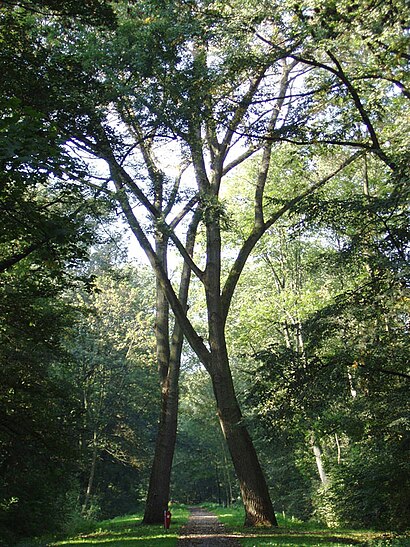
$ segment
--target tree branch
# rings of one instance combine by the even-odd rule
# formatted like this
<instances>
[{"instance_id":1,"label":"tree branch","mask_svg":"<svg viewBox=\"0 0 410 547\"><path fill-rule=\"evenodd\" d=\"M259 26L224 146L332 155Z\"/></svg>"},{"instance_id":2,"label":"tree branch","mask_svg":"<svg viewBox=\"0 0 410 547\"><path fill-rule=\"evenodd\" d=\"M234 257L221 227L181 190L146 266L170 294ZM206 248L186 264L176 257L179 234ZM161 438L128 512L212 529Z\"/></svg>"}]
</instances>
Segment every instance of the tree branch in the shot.
<instances>
[{"instance_id":1,"label":"tree branch","mask_svg":"<svg viewBox=\"0 0 410 547\"><path fill-rule=\"evenodd\" d=\"M222 166L227 154L232 138L249 107L252 101L252 99L256 93L269 65L265 65L251 83L247 91L240 102L229 125L224 137L220 146L220 156L221 166Z\"/></svg>"},{"instance_id":2,"label":"tree branch","mask_svg":"<svg viewBox=\"0 0 410 547\"><path fill-rule=\"evenodd\" d=\"M390 166L390 161L381 149L381 147L376 132L370 119L355 88L344 71L341 64L332 52L328 51L326 53L337 67L337 71L334 72L343 83L349 92L353 100L354 104L360 115L368 131L373 144L373 148L375 152L386 164Z\"/></svg>"},{"instance_id":3,"label":"tree branch","mask_svg":"<svg viewBox=\"0 0 410 547\"><path fill-rule=\"evenodd\" d=\"M30 255L32 253L40 248L52 239L48 237L40 241L27 246L24 250L19 253L17 253L10 257L1 261L0 262L0 273L2 273Z\"/></svg>"},{"instance_id":4,"label":"tree branch","mask_svg":"<svg viewBox=\"0 0 410 547\"><path fill-rule=\"evenodd\" d=\"M125 189L117 174L113 171L112 175L117 191L117 198L126 217L131 229L148 259L175 315L176 319L179 323L189 343L205 367L209 370L210 362L210 353L203 342L202 338L197 334L186 314L183 306L177 296L168 277L165 272L158 257L152 247L140 224L134 214L126 194Z\"/></svg>"},{"instance_id":5,"label":"tree branch","mask_svg":"<svg viewBox=\"0 0 410 547\"><path fill-rule=\"evenodd\" d=\"M264 223L263 201L264 191L270 165L272 153L273 141L265 139L265 144L263 148L263 154L261 162L261 169L259 170L255 192L254 219L255 227L262 227ZM285 100L286 93L289 83L289 75L292 69L296 66L297 62L295 60L288 66L284 60L282 75L280 82L278 98L267 128L266 137L270 137L275 130L277 121Z\"/></svg>"},{"instance_id":6,"label":"tree branch","mask_svg":"<svg viewBox=\"0 0 410 547\"><path fill-rule=\"evenodd\" d=\"M230 171L242 163L262 148L263 144L261 141L259 144L250 146L248 149L224 167L222 172L222 176L224 176Z\"/></svg>"},{"instance_id":7,"label":"tree branch","mask_svg":"<svg viewBox=\"0 0 410 547\"><path fill-rule=\"evenodd\" d=\"M334 172L320 180L298 196L289 201L275 213L263 225L254 227L251 233L245 241L239 252L234 264L229 273L222 292L222 306L224 321L226 321L234 291L238 282L247 260L252 251L257 243L263 235L276 221L293 208L300 202L308 196L324 185L335 176L361 156L362 152L358 151L340 165Z\"/></svg>"},{"instance_id":8,"label":"tree branch","mask_svg":"<svg viewBox=\"0 0 410 547\"><path fill-rule=\"evenodd\" d=\"M358 364L361 368L365 368L367 370L376 371L385 374L400 377L405 379L410 380L410 374L402 373L391 369L381 368L382 367L366 366L366 365L362 363L358 363Z\"/></svg>"},{"instance_id":9,"label":"tree branch","mask_svg":"<svg viewBox=\"0 0 410 547\"><path fill-rule=\"evenodd\" d=\"M175 204L175 201L178 195L179 190L182 177L183 174L190 164L190 162L186 162L181 168L179 174L175 179L173 187L169 197L167 201L167 204L164 210L164 218L171 212L172 208Z\"/></svg>"}]
</instances>

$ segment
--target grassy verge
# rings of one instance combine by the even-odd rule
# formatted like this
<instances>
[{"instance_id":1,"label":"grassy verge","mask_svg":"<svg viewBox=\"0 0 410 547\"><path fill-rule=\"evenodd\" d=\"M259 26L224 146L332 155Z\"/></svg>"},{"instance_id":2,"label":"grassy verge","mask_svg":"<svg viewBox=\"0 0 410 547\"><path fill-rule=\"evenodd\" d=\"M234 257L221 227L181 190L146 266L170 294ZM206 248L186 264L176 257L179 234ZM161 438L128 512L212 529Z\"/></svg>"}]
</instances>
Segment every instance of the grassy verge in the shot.
<instances>
[{"instance_id":1,"label":"grassy verge","mask_svg":"<svg viewBox=\"0 0 410 547\"><path fill-rule=\"evenodd\" d=\"M248 529L243 527L244 514L242 508L225 508L207 505L208 509L213 511L230 532L237 535L242 547L292 547L296 546L303 547L353 547L359 545L371 547L410 547L410 535L404 534L400 536L392 532L377 532L369 530L328 529L317 523L303 523L293 519L286 519L278 517L279 525L277 529L254 528Z\"/></svg>"},{"instance_id":2,"label":"grassy verge","mask_svg":"<svg viewBox=\"0 0 410 547\"><path fill-rule=\"evenodd\" d=\"M48 543L48 547L65 546L95 547L97 545L106 545L110 547L153 547L153 545L160 547L174 547L177 541L180 528L187 520L190 512L182 506L172 507L172 518L170 530L165 531L162 525L142 525L142 515L140 514L121 517L97 523L94 530L81 533L72 538Z\"/></svg>"}]
</instances>

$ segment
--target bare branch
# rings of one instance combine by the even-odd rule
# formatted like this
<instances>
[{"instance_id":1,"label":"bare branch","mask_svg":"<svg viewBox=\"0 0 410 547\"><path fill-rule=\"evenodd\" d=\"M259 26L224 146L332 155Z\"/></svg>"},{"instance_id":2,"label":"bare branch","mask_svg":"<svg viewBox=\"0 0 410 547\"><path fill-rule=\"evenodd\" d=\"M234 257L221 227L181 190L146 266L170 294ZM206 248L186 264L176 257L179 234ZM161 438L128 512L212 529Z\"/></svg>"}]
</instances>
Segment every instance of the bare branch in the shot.
<instances>
[{"instance_id":1,"label":"bare branch","mask_svg":"<svg viewBox=\"0 0 410 547\"><path fill-rule=\"evenodd\" d=\"M52 238L48 237L40 241L32 244L28 246L22 251L13 255L6 259L0 261L0 273L2 273L10 268L25 258L48 242Z\"/></svg>"},{"instance_id":2,"label":"bare branch","mask_svg":"<svg viewBox=\"0 0 410 547\"><path fill-rule=\"evenodd\" d=\"M220 149L221 165L223 162L226 157L233 135L241 122L249 107L255 94L256 93L269 65L265 65L251 83L247 91L240 102L226 132L221 144Z\"/></svg>"},{"instance_id":3,"label":"bare branch","mask_svg":"<svg viewBox=\"0 0 410 547\"><path fill-rule=\"evenodd\" d=\"M191 255L189 254L187 250L183 244L177 236L174 231L171 230L169 234L170 238L177 248L185 262L195 274L201 281L204 279L204 273L196 264L193 260Z\"/></svg>"},{"instance_id":4,"label":"bare branch","mask_svg":"<svg viewBox=\"0 0 410 547\"><path fill-rule=\"evenodd\" d=\"M222 176L224 176L230 171L242 163L262 148L263 144L262 141L256 145L252 145L244 152L224 167L222 172Z\"/></svg>"},{"instance_id":5,"label":"bare branch","mask_svg":"<svg viewBox=\"0 0 410 547\"><path fill-rule=\"evenodd\" d=\"M186 315L184 307L176 294L159 258L152 247L145 233L133 212L126 193L124 186L113 172L113 178L117 191L117 197L131 229L140 245L147 257L154 271L158 281L168 300L177 320L179 323L188 341L204 366L209 369L210 357L210 352L206 347L202 339L197 333Z\"/></svg>"},{"instance_id":6,"label":"bare branch","mask_svg":"<svg viewBox=\"0 0 410 547\"><path fill-rule=\"evenodd\" d=\"M168 226L170 230L174 230L179 223L188 213L192 211L194 206L199 200L199 194L196 194L184 207L176 216L173 221L168 224Z\"/></svg>"}]
</instances>

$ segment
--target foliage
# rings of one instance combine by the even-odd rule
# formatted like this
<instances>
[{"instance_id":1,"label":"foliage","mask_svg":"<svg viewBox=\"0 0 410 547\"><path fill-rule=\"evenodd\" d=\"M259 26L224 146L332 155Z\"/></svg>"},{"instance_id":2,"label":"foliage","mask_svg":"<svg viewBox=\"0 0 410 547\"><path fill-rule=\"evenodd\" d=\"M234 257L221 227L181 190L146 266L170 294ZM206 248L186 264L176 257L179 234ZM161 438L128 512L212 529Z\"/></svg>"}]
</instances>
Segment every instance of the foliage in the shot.
<instances>
[{"instance_id":1,"label":"foliage","mask_svg":"<svg viewBox=\"0 0 410 547\"><path fill-rule=\"evenodd\" d=\"M83 285L71 285L70 290L78 292L74 302L67 296L68 286L63 273L34 262L32 256L21 261L2 275L1 284L2 348L0 353L2 373L1 397L2 401L1 464L3 483L1 494L1 529L12 542L13 534L30 535L71 527L78 517L80 492L86 488L90 470L88 458L94 431L98 432L99 453L94 482L97 502L106 515L135 507L144 487L149 447L156 418L155 397L150 402L145 393L155 393L156 375L152 362L149 332L150 304L149 283L139 280L133 270L101 275L94 283L94 293L85 291Z\"/></svg>"},{"instance_id":2,"label":"foliage","mask_svg":"<svg viewBox=\"0 0 410 547\"><path fill-rule=\"evenodd\" d=\"M252 269L255 294L260 290L255 283L256 271L262 283L266 283L265 298L258 307L260 316L246 314L251 322L258 320L253 329L260 334L265 317L271 328L264 334L268 348L257 353L258 365L248 360L254 385L247 387L247 374L240 373L253 418L263 451L272 450L276 456L269 458L269 472L278 505L306 518L313 502L317 515L330 524L348 523L355 526L403 527L408 520L408 504L406 500L408 464L408 344L407 273L408 231L404 213L407 196L374 166L367 173L367 183L365 196L352 178L346 185L330 186L305 202L293 216L293 228L299 236L285 239L278 239L279 226L269 240L270 250L263 248L259 258L269 268ZM327 482L319 490L312 449L314 443L321 447ZM299 477L289 490L280 477L284 472L286 477ZM273 272L274 283L267 281L267 272Z\"/></svg>"},{"instance_id":3,"label":"foliage","mask_svg":"<svg viewBox=\"0 0 410 547\"><path fill-rule=\"evenodd\" d=\"M95 225L90 225L93 218L106 216L110 208L110 202L99 193L86 188L80 188L68 175L75 176L85 182L88 177L86 169L65 146L65 140L55 122L48 117L45 104L46 90L41 88L41 67L44 62L40 44L33 45L31 30L35 20L28 10L39 6L36 2L24 3L28 11L9 5L3 8L0 15L0 40L2 44L0 59L1 71L9 76L1 81L0 152L1 175L0 205L4 227L0 237L0 272L4 271L28 257L36 264L47 264L51 274L54 268L55 277L71 271L86 258L89 245L96 240Z\"/></svg>"},{"instance_id":4,"label":"foliage","mask_svg":"<svg viewBox=\"0 0 410 547\"><path fill-rule=\"evenodd\" d=\"M155 394L157 382L153 351L153 319L150 289L151 281L144 269L118 268L106 271L95 277L92 293L74 294L81 315L68 341L71 354L77 368L73 380L78 388L78 397L81 401L83 422L82 437L82 477L85 491L91 474L90 497L84 501L86 511L93 498L100 507L104 516L113 516L120 510L127 511L134 509L141 496L146 477L147 464L151 455L150 446L155 429L157 399Z\"/></svg>"},{"instance_id":5,"label":"foliage","mask_svg":"<svg viewBox=\"0 0 410 547\"><path fill-rule=\"evenodd\" d=\"M104 0L88 0L80 5L73 0L65 0L63 4L55 0L28 0L21 2L18 0L10 0L3 9L7 9L13 14L18 16L27 13L33 13L45 16L57 16L64 19L66 23L72 23L75 18L89 23L94 25L111 26L115 24L115 16L112 8L110 4Z\"/></svg>"},{"instance_id":6,"label":"foliage","mask_svg":"<svg viewBox=\"0 0 410 547\"><path fill-rule=\"evenodd\" d=\"M281 490L275 493L284 504L299 501L298 514L309 513L317 484L312 448L320 452L329 483L322 509L319 496L314 501L329 517L357 523L358 513L368 522L374 515L377 525L403 524L403 485L393 490L406 468L401 455L408 442L407 386L408 282L408 66L409 18L404 0L350 2L236 1L118 2L111 10L104 2L65 3L61 9L52 0L42 3L7 4L0 12L0 70L9 76L0 85L3 96L1 119L2 205L5 229L0 239L5 285L6 358L16 359L11 348L24 346L24 363L17 362L17 375L30 376L32 363L37 384L55 388L51 371L67 381L65 361L54 362L49 343L59 342L60 327L52 307L69 269L85 256L90 239L89 218L118 206L146 253L185 335L213 377L215 394L222 378L230 378L225 326L241 274L243 291L230 314L231 362L239 365L236 384L249 408L249 421L242 421L233 390L219 393L219 411L229 391L237 408L234 434L251 422ZM127 387L137 384L133 365L141 372L143 389L152 389L150 375L137 368L146 359L127 360L129 334L118 309L110 308L111 329L100 310L104 307L94 291L92 306L101 307L81 321L85 337L68 345L84 369L72 375L79 381L74 406L82 399L83 470L103 461L108 476L100 484L111 485L112 461L127 460L140 440L131 428L152 423L149 415L138 425L132 397L122 402L121 370ZM208 329L194 329L176 288L151 245L153 233L173 242L207 294ZM206 238L203 258L193 261L178 234L188 226L191 241L199 222ZM257 160L229 193L225 191L227 175L254 155ZM48 312L53 324L32 336L30 321L42 323ZM363 487L360 497L342 491L352 478ZM283 464L295 487L292 499L280 474ZM389 475L377 492L371 468ZM36 310L32 310L20 281L32 292ZM386 497L394 492L391 511L384 508ZM24 411L37 396L34 392L21 405ZM28 316L20 318L15 304L21 303ZM366 505L363 492L371 492L373 507ZM58 421L62 407L51 405ZM43 291L50 299L44 304L38 299ZM107 410L112 405L116 412L112 421ZM237 189L248 184L241 200ZM249 355L252 344L259 361ZM41 423L46 418L35 404ZM355 448L364 450L365 464ZM61 309L62 325L69 315Z\"/></svg>"},{"instance_id":7,"label":"foliage","mask_svg":"<svg viewBox=\"0 0 410 547\"><path fill-rule=\"evenodd\" d=\"M44 531L44 515L48 516L47 525L53 526L58 520L63 521L66 508L66 493L75 488L73 473L78 460L78 453L76 449L77 433L77 422L80 410L70 378L72 364L64 350L63 341L64 333L73 316L72 309L60 298L64 282L58 283L55 277L55 271L50 274L46 266L38 266L27 261L14 267L12 271L2 274L0 287L1 345L0 357L1 377L1 468L3 480L1 490L1 528L4 533L17 532L28 534Z\"/></svg>"},{"instance_id":8,"label":"foliage","mask_svg":"<svg viewBox=\"0 0 410 547\"><path fill-rule=\"evenodd\" d=\"M62 171L69 166L74 168L74 162L58 150L54 141L56 137L54 128L47 127L38 112L32 109L22 107L19 100L11 99L4 110L0 126L2 146L0 153L0 162L2 167L0 201L3 221L3 228L0 240L1 272L30 255L38 263L48 263L50 270L61 272L64 264L68 271L86 258L87 248L95 238L92 232L91 219L107 213L107 204L92 193L81 190L74 185L63 185L61 180L64 176Z\"/></svg>"}]
</instances>

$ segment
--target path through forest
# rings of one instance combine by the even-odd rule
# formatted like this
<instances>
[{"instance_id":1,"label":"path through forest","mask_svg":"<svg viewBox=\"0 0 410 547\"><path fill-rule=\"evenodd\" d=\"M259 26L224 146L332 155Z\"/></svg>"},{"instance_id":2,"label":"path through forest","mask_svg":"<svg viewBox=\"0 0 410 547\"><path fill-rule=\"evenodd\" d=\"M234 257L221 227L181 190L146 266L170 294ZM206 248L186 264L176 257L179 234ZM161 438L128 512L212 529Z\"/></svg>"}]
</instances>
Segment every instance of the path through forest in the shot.
<instances>
[{"instance_id":1,"label":"path through forest","mask_svg":"<svg viewBox=\"0 0 410 547\"><path fill-rule=\"evenodd\" d=\"M233 535L229 535L226 531L223 524L219 522L216 516L202 508L198 507L192 507L190 517L187 524L182 528L180 536L176 547L240 547L240 543Z\"/></svg>"}]
</instances>

